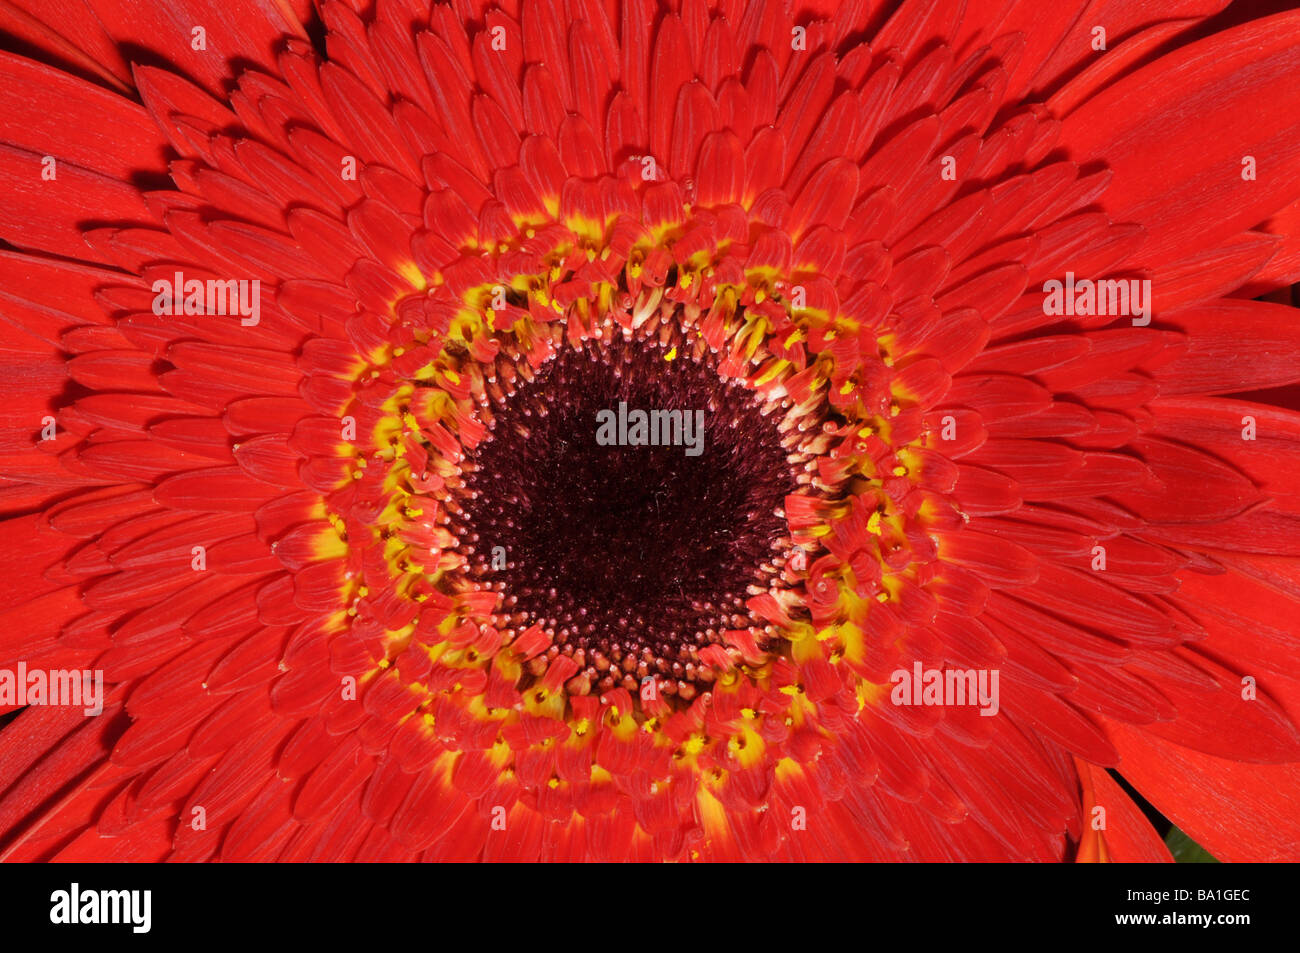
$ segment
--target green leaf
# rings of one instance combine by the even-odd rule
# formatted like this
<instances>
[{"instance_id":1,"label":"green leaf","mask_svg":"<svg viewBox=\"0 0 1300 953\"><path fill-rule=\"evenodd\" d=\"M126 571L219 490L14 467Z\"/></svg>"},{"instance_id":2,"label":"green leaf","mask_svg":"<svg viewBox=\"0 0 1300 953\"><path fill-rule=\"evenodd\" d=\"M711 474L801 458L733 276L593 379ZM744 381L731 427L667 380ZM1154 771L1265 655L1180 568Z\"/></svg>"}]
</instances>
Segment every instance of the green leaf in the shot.
<instances>
[{"instance_id":1,"label":"green leaf","mask_svg":"<svg viewBox=\"0 0 1300 953\"><path fill-rule=\"evenodd\" d=\"M1189 838L1186 834L1176 827L1172 827L1165 840L1166 845L1169 849L1175 861L1179 863L1217 863L1220 862L1202 847Z\"/></svg>"}]
</instances>

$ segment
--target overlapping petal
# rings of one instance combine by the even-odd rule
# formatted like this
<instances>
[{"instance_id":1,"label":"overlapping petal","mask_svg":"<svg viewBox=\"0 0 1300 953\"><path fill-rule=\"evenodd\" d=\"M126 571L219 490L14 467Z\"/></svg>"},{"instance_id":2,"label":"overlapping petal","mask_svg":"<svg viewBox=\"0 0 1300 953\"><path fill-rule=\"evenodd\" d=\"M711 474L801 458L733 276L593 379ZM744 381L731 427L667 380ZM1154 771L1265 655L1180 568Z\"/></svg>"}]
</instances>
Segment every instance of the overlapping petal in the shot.
<instances>
[{"instance_id":1,"label":"overlapping petal","mask_svg":"<svg viewBox=\"0 0 1300 953\"><path fill-rule=\"evenodd\" d=\"M110 688L99 720L32 706L4 726L0 847L10 859L126 857L142 859L1164 859L1168 855L1105 768L1116 768L1166 815L1224 859L1294 856L1296 836L1281 806L1300 750L1288 615L1295 600L1297 415L1231 397L1300 382L1290 308L1242 299L1296 279L1289 227L1300 186L1293 108L1296 13L1204 31L1223 3L1105 4L1080 15L1028 3L787 9L783 4L532 2L496 6L321 3L324 52L308 43L302 4L174 4L150 18L95 0L92 31L29 3L5 6L5 28L49 62L4 54L0 177L4 177L0 399L15 413L0 442L6 544L0 662L103 670ZM615 343L698 365L763 409L802 478L782 502L775 556L739 612L686 654L690 676L579 655L483 581L464 542L474 461L513 396L573 352L607 360ZM1151 326L1049 313L1043 283L1067 273L1152 281ZM1000 712L890 705L890 673L917 665L1001 672ZM260 321L157 312L154 285L175 276L261 281ZM1114 50L1089 52L1092 21L1106 24Z\"/></svg>"}]
</instances>

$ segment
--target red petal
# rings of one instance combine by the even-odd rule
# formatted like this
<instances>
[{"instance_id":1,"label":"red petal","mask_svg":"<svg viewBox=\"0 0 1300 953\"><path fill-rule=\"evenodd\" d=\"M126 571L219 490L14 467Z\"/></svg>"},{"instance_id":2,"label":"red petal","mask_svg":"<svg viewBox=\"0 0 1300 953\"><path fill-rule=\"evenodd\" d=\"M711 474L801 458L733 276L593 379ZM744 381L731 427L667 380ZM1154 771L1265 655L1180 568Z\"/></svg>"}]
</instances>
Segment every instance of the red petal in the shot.
<instances>
[{"instance_id":1,"label":"red petal","mask_svg":"<svg viewBox=\"0 0 1300 953\"><path fill-rule=\"evenodd\" d=\"M1111 168L1115 175L1100 204L1113 221L1138 221L1147 227L1148 239L1133 264L1153 266L1170 260L1187 248L1216 246L1300 197L1300 154L1292 123L1298 96L1293 77L1300 68L1300 46L1296 42L1300 14L1293 11L1255 20L1184 47L1110 86L1063 121L1060 141L1080 164L1099 159ZM1242 181L1242 158L1255 156L1263 181Z\"/></svg>"},{"instance_id":2,"label":"red petal","mask_svg":"<svg viewBox=\"0 0 1300 953\"><path fill-rule=\"evenodd\" d=\"M1247 764L1195 752L1155 738L1138 729L1109 722L1106 729L1121 756L1119 770L1152 805L1219 860L1226 862L1271 862L1300 860L1300 814L1295 809L1295 791L1300 788L1300 764L1270 765Z\"/></svg>"}]
</instances>

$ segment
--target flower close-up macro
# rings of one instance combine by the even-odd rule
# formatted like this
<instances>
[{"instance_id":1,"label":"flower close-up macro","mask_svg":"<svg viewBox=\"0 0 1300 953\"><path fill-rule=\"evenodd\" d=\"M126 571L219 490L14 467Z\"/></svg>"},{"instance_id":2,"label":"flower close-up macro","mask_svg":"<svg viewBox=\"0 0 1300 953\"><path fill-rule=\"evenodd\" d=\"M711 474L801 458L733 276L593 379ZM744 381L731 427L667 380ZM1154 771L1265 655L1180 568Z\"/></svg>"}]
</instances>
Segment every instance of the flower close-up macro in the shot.
<instances>
[{"instance_id":1,"label":"flower close-up macro","mask_svg":"<svg viewBox=\"0 0 1300 953\"><path fill-rule=\"evenodd\" d=\"M3 0L0 25L0 861L1169 861L1171 829L1221 861L1300 860L1300 311L1300 10L1224 0L752 0Z\"/></svg>"}]
</instances>

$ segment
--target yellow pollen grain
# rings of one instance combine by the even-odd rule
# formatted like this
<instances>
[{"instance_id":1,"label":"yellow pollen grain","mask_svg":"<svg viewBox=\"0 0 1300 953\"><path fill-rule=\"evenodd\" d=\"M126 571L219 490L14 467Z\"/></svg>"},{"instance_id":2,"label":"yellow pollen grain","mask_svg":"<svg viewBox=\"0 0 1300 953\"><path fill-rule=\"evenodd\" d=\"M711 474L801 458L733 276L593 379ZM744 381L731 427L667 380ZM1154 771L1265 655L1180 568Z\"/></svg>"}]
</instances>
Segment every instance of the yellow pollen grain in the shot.
<instances>
[{"instance_id":1,"label":"yellow pollen grain","mask_svg":"<svg viewBox=\"0 0 1300 953\"><path fill-rule=\"evenodd\" d=\"M892 468L893 475L898 476L905 476L908 472L906 466L899 465Z\"/></svg>"},{"instance_id":2,"label":"yellow pollen grain","mask_svg":"<svg viewBox=\"0 0 1300 953\"><path fill-rule=\"evenodd\" d=\"M664 356L664 361L671 361L675 359L677 355L677 349L674 345Z\"/></svg>"},{"instance_id":3,"label":"yellow pollen grain","mask_svg":"<svg viewBox=\"0 0 1300 953\"><path fill-rule=\"evenodd\" d=\"M868 532L877 535L881 535L882 531L881 526L881 514L874 511L868 520L867 527Z\"/></svg>"},{"instance_id":4,"label":"yellow pollen grain","mask_svg":"<svg viewBox=\"0 0 1300 953\"><path fill-rule=\"evenodd\" d=\"M854 390L854 386L851 380L847 380L840 386L839 393L842 395L848 395Z\"/></svg>"}]
</instances>

